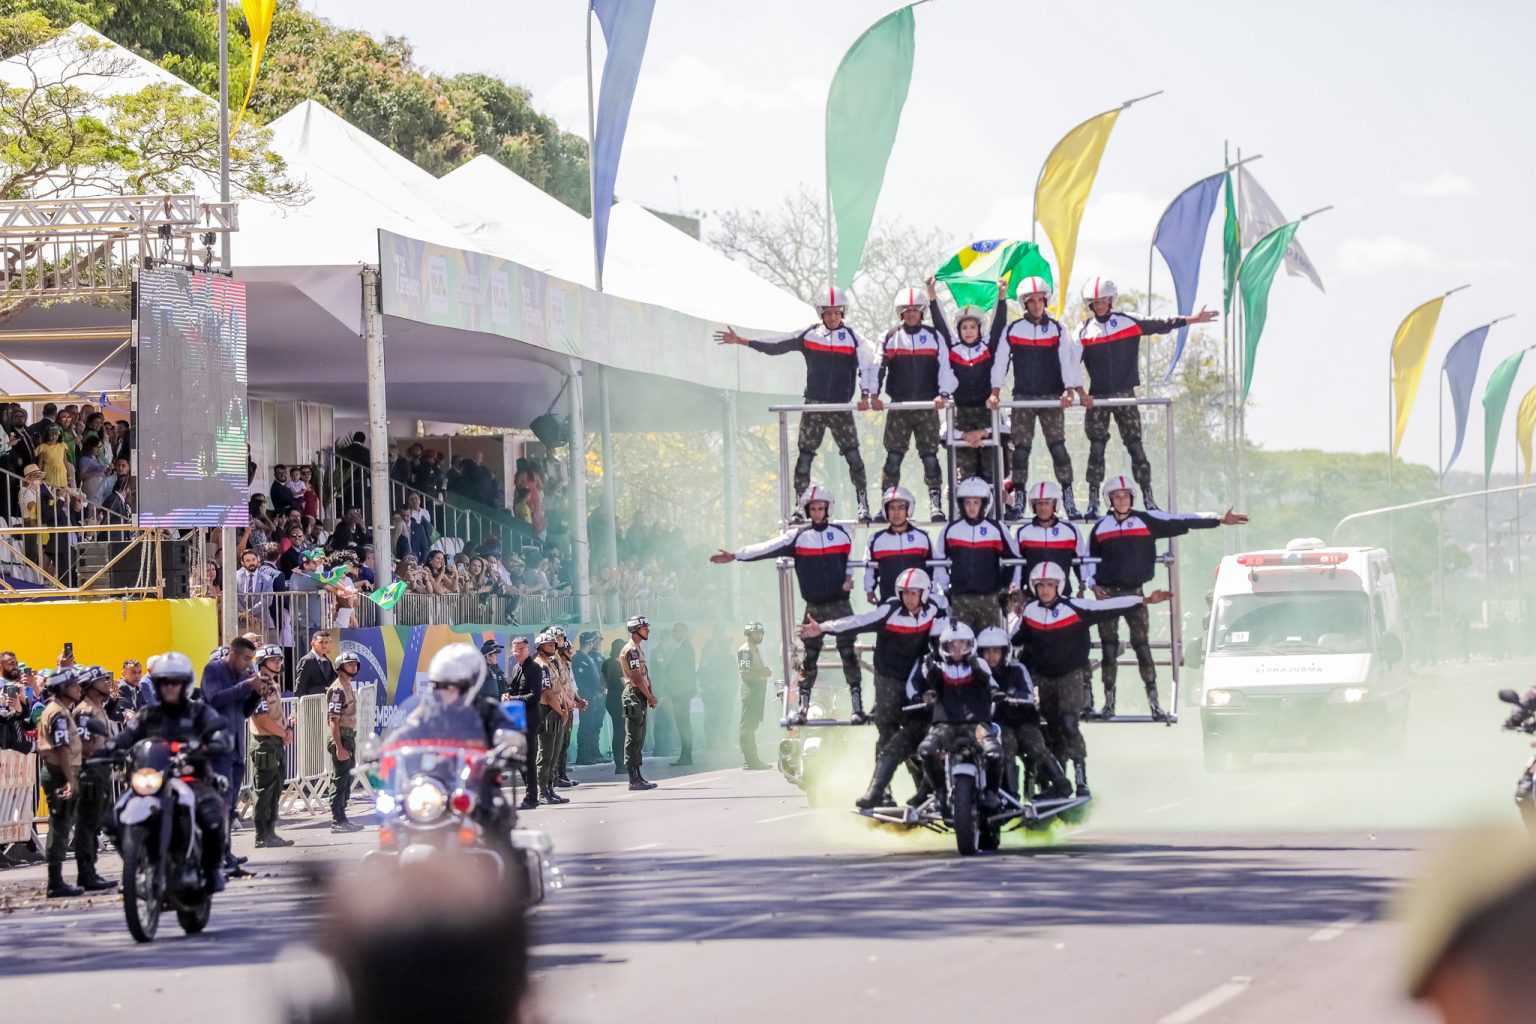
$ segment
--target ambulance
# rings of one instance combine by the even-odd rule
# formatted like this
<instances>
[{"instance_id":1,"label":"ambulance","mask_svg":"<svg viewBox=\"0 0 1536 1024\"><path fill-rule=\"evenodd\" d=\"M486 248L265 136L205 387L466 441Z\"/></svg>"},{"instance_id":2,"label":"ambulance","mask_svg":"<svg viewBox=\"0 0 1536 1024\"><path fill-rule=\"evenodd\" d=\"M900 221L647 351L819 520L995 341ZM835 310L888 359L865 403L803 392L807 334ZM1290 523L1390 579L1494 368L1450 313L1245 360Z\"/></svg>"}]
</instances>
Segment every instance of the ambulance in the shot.
<instances>
[{"instance_id":1,"label":"ambulance","mask_svg":"<svg viewBox=\"0 0 1536 1024\"><path fill-rule=\"evenodd\" d=\"M1409 699L1402 614L1392 557L1382 548L1330 547L1317 538L1294 539L1282 550L1262 550L1226 556L1218 568L1209 611L1200 706L1206 770L1219 772L1247 766L1255 755L1292 754L1343 749L1390 757L1403 752Z\"/></svg>"}]
</instances>

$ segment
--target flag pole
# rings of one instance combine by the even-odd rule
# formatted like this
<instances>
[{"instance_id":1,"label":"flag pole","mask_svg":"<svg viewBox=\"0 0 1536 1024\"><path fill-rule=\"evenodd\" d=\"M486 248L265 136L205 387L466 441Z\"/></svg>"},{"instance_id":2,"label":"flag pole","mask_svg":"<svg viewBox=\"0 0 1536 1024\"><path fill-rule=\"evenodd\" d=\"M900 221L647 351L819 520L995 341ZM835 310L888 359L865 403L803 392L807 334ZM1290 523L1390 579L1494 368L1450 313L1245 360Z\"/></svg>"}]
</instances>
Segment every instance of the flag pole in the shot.
<instances>
[{"instance_id":1,"label":"flag pole","mask_svg":"<svg viewBox=\"0 0 1536 1024\"><path fill-rule=\"evenodd\" d=\"M1117 107L1102 111L1080 122L1061 137L1042 163L1038 172L1032 199L1031 243L1037 243L1036 224L1038 209L1038 192L1044 171L1061 142L1080 128L1105 114L1115 111L1122 111L1137 103L1163 94L1165 90L1158 90L1152 93L1126 100ZM1063 288L1068 283L1062 282Z\"/></svg>"},{"instance_id":2,"label":"flag pole","mask_svg":"<svg viewBox=\"0 0 1536 1024\"><path fill-rule=\"evenodd\" d=\"M1243 447L1246 436L1246 397L1242 383L1246 376L1247 353L1243 340L1244 319L1240 295L1235 294L1232 315L1235 319L1233 330L1233 345L1236 374L1234 382L1236 431L1234 446L1236 471L1234 481L1234 493L1238 508L1243 507ZM1239 223L1239 277L1243 259L1241 233L1242 189L1242 175L1236 177L1235 198ZM1237 146L1235 150L1238 166L1244 162L1241 147ZM1240 545L1244 542L1243 532L1241 528L1236 531ZM1234 288L1235 292L1241 287L1235 279Z\"/></svg>"},{"instance_id":3,"label":"flag pole","mask_svg":"<svg viewBox=\"0 0 1536 1024\"><path fill-rule=\"evenodd\" d=\"M595 96L592 54L593 34L592 26L593 12L590 0L588 0L586 14L586 37L585 48L588 103L589 179L589 203L591 218L593 253L594 285L598 292L603 292L603 276L601 259L598 251L595 168Z\"/></svg>"}]
</instances>

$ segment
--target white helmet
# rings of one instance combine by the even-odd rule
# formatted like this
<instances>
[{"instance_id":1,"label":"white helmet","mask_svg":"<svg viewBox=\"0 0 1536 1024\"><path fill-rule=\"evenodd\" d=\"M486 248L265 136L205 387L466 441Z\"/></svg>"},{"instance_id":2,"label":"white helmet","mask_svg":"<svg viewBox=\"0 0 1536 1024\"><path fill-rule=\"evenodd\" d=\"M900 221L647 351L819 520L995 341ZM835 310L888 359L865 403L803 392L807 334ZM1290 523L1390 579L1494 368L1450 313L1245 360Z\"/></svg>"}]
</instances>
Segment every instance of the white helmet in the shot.
<instances>
[{"instance_id":1,"label":"white helmet","mask_svg":"<svg viewBox=\"0 0 1536 1024\"><path fill-rule=\"evenodd\" d=\"M834 286L829 286L819 292L813 304L818 311L833 308L839 308L846 309L849 305L848 294L845 289Z\"/></svg>"},{"instance_id":2,"label":"white helmet","mask_svg":"<svg viewBox=\"0 0 1536 1024\"><path fill-rule=\"evenodd\" d=\"M479 691L486 673L486 662L479 650L469 643L454 643L443 647L431 660L428 670L428 680L435 688L452 687L461 690L463 704L472 702Z\"/></svg>"},{"instance_id":3,"label":"white helmet","mask_svg":"<svg viewBox=\"0 0 1536 1024\"><path fill-rule=\"evenodd\" d=\"M931 588L931 580L928 573L920 568L909 568L899 574L895 583L895 589L899 592L903 590L915 590L919 591L923 599L926 599Z\"/></svg>"},{"instance_id":4,"label":"white helmet","mask_svg":"<svg viewBox=\"0 0 1536 1024\"><path fill-rule=\"evenodd\" d=\"M960 308L956 315L955 325L958 332L959 325L966 320L971 320L975 321L979 329L983 326L984 314L980 307L972 305L967 305Z\"/></svg>"},{"instance_id":5,"label":"white helmet","mask_svg":"<svg viewBox=\"0 0 1536 1024\"><path fill-rule=\"evenodd\" d=\"M154 656L148 659L146 668L153 686L165 682L180 682L190 686L194 676L194 668L189 658L178 652L173 651Z\"/></svg>"},{"instance_id":6,"label":"white helmet","mask_svg":"<svg viewBox=\"0 0 1536 1024\"><path fill-rule=\"evenodd\" d=\"M1032 507L1033 503L1041 501L1051 501L1059 509L1062 498L1062 490L1059 484L1052 481L1042 481L1030 486L1027 491L1027 500Z\"/></svg>"},{"instance_id":7,"label":"white helmet","mask_svg":"<svg viewBox=\"0 0 1536 1024\"><path fill-rule=\"evenodd\" d=\"M1104 299L1113 303L1118 294L1117 288L1114 282L1106 278L1093 277L1083 287L1082 296L1084 304L1088 305L1097 300Z\"/></svg>"},{"instance_id":8,"label":"white helmet","mask_svg":"<svg viewBox=\"0 0 1536 1024\"><path fill-rule=\"evenodd\" d=\"M827 488L819 484L810 483L800 497L799 506L802 511L809 515L809 506L814 502L820 501L826 503L828 507L828 515L830 516L835 503L831 493Z\"/></svg>"},{"instance_id":9,"label":"white helmet","mask_svg":"<svg viewBox=\"0 0 1536 1024\"><path fill-rule=\"evenodd\" d=\"M1051 562L1042 562L1035 565L1029 573L1029 584L1032 590L1038 582L1045 581L1055 582L1059 588L1064 587L1067 579L1065 570L1058 564Z\"/></svg>"},{"instance_id":10,"label":"white helmet","mask_svg":"<svg viewBox=\"0 0 1536 1024\"><path fill-rule=\"evenodd\" d=\"M925 291L912 287L903 287L896 292L894 303L898 311L915 307L919 308L926 307L928 303Z\"/></svg>"},{"instance_id":11,"label":"white helmet","mask_svg":"<svg viewBox=\"0 0 1536 1024\"><path fill-rule=\"evenodd\" d=\"M979 498L983 499L981 514L985 515L989 507L993 494L991 486L988 482L980 477L969 477L961 482L955 489L954 495L957 506L961 506L962 514L963 510L962 501L967 498Z\"/></svg>"},{"instance_id":12,"label":"white helmet","mask_svg":"<svg viewBox=\"0 0 1536 1024\"><path fill-rule=\"evenodd\" d=\"M888 511L889 504L894 501L905 502L907 506L907 511L909 515L914 511L916 506L914 497L910 491L900 486L895 486L887 489L883 494L881 501L881 508Z\"/></svg>"},{"instance_id":13,"label":"white helmet","mask_svg":"<svg viewBox=\"0 0 1536 1024\"><path fill-rule=\"evenodd\" d=\"M1116 491L1124 490L1132 494L1134 500L1135 489L1133 479L1122 474L1107 478L1103 483L1101 491L1102 499L1106 506L1111 505L1111 494Z\"/></svg>"},{"instance_id":14,"label":"white helmet","mask_svg":"<svg viewBox=\"0 0 1536 1024\"><path fill-rule=\"evenodd\" d=\"M1007 634L1001 627L991 626L982 630L976 639L976 646L978 650L990 648L1001 648L1008 649L1010 644Z\"/></svg>"},{"instance_id":15,"label":"white helmet","mask_svg":"<svg viewBox=\"0 0 1536 1024\"><path fill-rule=\"evenodd\" d=\"M1030 276L1019 281L1015 291L1016 296L1021 302L1033 295L1040 295L1046 302L1050 301L1052 289L1050 284L1045 278L1037 276Z\"/></svg>"},{"instance_id":16,"label":"white helmet","mask_svg":"<svg viewBox=\"0 0 1536 1024\"><path fill-rule=\"evenodd\" d=\"M967 649L959 657L968 657L974 650L976 643L975 635L970 626L962 622L951 621L941 633L939 639L939 646L941 653L954 658L949 649L952 643L959 642L967 645Z\"/></svg>"}]
</instances>

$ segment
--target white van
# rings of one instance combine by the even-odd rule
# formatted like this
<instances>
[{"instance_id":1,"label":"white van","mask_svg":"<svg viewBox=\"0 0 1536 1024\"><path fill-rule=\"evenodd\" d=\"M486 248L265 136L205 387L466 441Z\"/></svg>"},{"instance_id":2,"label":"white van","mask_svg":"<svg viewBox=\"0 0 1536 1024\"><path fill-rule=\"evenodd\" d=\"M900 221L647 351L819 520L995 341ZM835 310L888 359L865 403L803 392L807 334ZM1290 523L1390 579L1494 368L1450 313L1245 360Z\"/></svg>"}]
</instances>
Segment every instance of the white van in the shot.
<instances>
[{"instance_id":1,"label":"white van","mask_svg":"<svg viewBox=\"0 0 1536 1024\"><path fill-rule=\"evenodd\" d=\"M1333 548L1314 537L1292 540L1284 550L1255 551L1224 557L1216 575L1206 636L1201 711L1206 769L1216 772L1247 763L1252 754L1345 748L1390 755L1402 752L1409 703L1401 610L1392 559L1382 548Z\"/></svg>"}]
</instances>

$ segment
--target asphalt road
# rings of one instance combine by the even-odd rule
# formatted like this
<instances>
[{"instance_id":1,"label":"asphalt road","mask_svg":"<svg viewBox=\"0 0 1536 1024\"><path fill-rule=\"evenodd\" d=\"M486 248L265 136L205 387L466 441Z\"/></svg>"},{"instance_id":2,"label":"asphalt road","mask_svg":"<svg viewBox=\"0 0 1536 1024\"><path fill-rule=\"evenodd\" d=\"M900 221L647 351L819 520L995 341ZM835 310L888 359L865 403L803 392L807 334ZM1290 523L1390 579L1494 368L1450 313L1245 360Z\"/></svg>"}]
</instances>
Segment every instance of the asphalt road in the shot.
<instances>
[{"instance_id":1,"label":"asphalt road","mask_svg":"<svg viewBox=\"0 0 1536 1024\"><path fill-rule=\"evenodd\" d=\"M571 884L535 916L537 1019L555 1024L626 1020L684 1022L870 1019L925 1022L953 1012L1065 1015L1078 1021L1218 1022L1427 1021L1395 992L1400 930L1387 916L1389 902L1442 830L1473 821L1514 820L1508 794L1526 753L1520 739L1500 733L1496 688L1530 680L1530 662L1453 668L1417 680L1407 763L1394 766L1323 756L1258 763L1252 772L1208 776L1201 767L1199 726L1097 725L1088 733L1096 801L1088 823L1043 837L1007 836L999 854L960 860L947 836L884 832L843 809L813 809L777 775L704 765L648 794L632 794L608 771L582 768L572 804L526 816L552 833ZM293 969L272 962L313 933L322 911L315 874L323 864L343 871L372 844L371 833L336 838L318 821L287 829L301 844L282 856L254 854L257 878L230 884L204 937L184 939L171 923L150 948L131 942L115 898L42 903L40 867L0 871L0 1005L10 1020L67 1008L60 1020L159 1021L222 1002L229 1023L269 1020L269 993L289 982Z\"/></svg>"}]
</instances>

